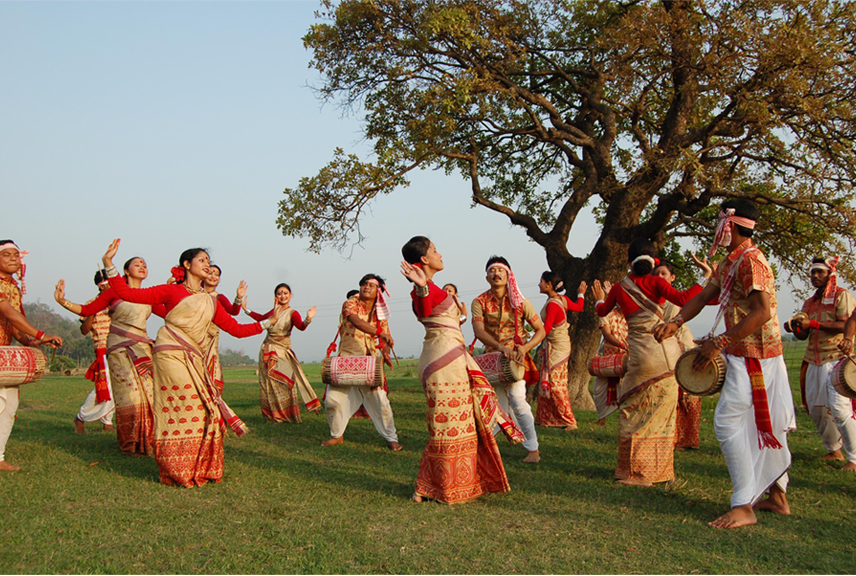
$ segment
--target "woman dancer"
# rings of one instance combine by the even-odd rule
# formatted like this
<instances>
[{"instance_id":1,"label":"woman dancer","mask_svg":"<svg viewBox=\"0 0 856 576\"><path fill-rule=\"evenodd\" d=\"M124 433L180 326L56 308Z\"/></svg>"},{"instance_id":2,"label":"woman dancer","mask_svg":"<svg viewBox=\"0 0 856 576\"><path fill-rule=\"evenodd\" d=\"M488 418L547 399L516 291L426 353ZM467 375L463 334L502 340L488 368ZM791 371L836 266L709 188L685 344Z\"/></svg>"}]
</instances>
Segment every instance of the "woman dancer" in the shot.
<instances>
[{"instance_id":1,"label":"woman dancer","mask_svg":"<svg viewBox=\"0 0 856 576\"><path fill-rule=\"evenodd\" d=\"M455 284L448 283L443 286L443 290L447 292L454 300L459 310L460 318L459 318L461 326L466 323L468 314L466 304L460 301L458 297L458 290Z\"/></svg>"},{"instance_id":2,"label":"woman dancer","mask_svg":"<svg viewBox=\"0 0 856 576\"><path fill-rule=\"evenodd\" d=\"M539 425L547 427L562 427L569 432L578 428L568 394L568 362L571 351L571 344L568 332L567 311L582 312L584 304L584 294L587 286L584 281L580 283L576 302L572 302L568 297L559 294L564 288L562 279L555 271L544 271L539 284L540 293L547 295L548 299L540 313L547 335L541 349L541 389L539 394L535 420Z\"/></svg>"},{"instance_id":3,"label":"woman dancer","mask_svg":"<svg viewBox=\"0 0 856 576\"><path fill-rule=\"evenodd\" d=\"M287 283L279 283L275 288L274 306L281 309L279 321L269 327L268 332L259 352L259 374L261 411L265 420L275 422L285 422L298 423L302 422L298 396L298 389L307 409L311 412L320 413L321 404L303 371L300 363L291 347L291 332L293 328L304 331L315 316L317 308L314 306L308 310L304 321L298 311L294 310L289 306L292 295L290 287ZM261 321L271 316L273 310L263 315L252 312L247 313L256 320Z\"/></svg>"},{"instance_id":4,"label":"woman dancer","mask_svg":"<svg viewBox=\"0 0 856 576\"><path fill-rule=\"evenodd\" d=\"M65 281L61 278L55 288L55 299L64 308L83 317L91 316L105 309L109 309L111 325L107 338L107 361L116 413L116 426L118 443L122 452L134 456L153 456L154 446L152 346L146 331L146 323L152 313L162 317L166 314L163 307L128 301L120 297L113 288L106 288L90 303L83 305L75 304L65 298ZM140 257L134 257L125 262L123 268L127 285L138 290L148 274L146 262Z\"/></svg>"},{"instance_id":5,"label":"woman dancer","mask_svg":"<svg viewBox=\"0 0 856 576\"><path fill-rule=\"evenodd\" d=\"M513 442L523 442L523 434L500 408L494 391L469 353L460 329L459 310L453 298L433 282L433 276L444 268L442 258L431 241L423 236L415 236L402 249L401 273L416 286L411 294L415 314L426 330L418 371L426 397L429 440L421 459L413 501L421 502L425 497L447 503L465 502L490 492L508 492L510 488L497 444L492 432L494 425L499 424Z\"/></svg>"},{"instance_id":6,"label":"woman dancer","mask_svg":"<svg viewBox=\"0 0 856 576\"><path fill-rule=\"evenodd\" d=\"M230 302L226 297L215 290L219 285L222 271L218 265L212 264L209 269L209 274L202 283L207 293L216 297L218 302L226 312L235 317L240 311L247 288L246 282L242 280L237 289L234 303ZM215 323L210 323L208 331L208 338L204 346L206 353L206 359L205 363L212 377L217 388L221 395L224 387L223 373L219 358L219 338L220 330Z\"/></svg>"},{"instance_id":7,"label":"woman dancer","mask_svg":"<svg viewBox=\"0 0 856 576\"><path fill-rule=\"evenodd\" d=\"M701 291L702 287L696 284L688 291L680 292L671 287L665 280L651 274L656 264L654 244L649 240L640 238L631 243L628 250L631 272L619 283L612 286L608 296L604 292L598 279L593 284L593 293L598 302L596 309L599 316L605 317L618 302L628 324L628 369L621 381L618 392L619 416L619 451L615 478L624 485L649 486L655 483L674 479L674 444L677 395L677 385L674 375L674 366L680 354L679 344L672 337L659 344L651 334L652 328L663 321L663 303L667 300L682 306Z\"/></svg>"},{"instance_id":8,"label":"woman dancer","mask_svg":"<svg viewBox=\"0 0 856 576\"><path fill-rule=\"evenodd\" d=\"M203 347L211 321L234 336L240 338L259 334L263 329L261 324L239 324L224 310L215 297L205 293L202 283L209 274L210 263L208 253L200 248L189 249L182 253L173 272L176 283L141 289L130 288L117 273L112 262L121 241L117 238L110 245L103 258L111 286L120 298L136 303L166 306L165 325L159 330L154 349L155 379L154 383L155 455L162 483L190 487L211 481L220 482L224 473L223 432L226 426L218 401L216 388L205 364L205 351ZM271 323L278 321L279 309L272 316Z\"/></svg>"}]
</instances>

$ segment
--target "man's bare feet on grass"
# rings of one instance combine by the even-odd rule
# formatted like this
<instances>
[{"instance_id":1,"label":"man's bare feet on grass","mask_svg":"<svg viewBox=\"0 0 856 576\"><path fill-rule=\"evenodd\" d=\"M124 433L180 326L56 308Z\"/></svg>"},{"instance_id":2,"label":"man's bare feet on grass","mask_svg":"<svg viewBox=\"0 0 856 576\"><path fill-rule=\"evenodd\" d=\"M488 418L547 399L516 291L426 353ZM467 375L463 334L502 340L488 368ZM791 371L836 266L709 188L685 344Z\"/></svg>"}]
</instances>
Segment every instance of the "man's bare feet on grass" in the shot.
<instances>
[{"instance_id":1,"label":"man's bare feet on grass","mask_svg":"<svg viewBox=\"0 0 856 576\"><path fill-rule=\"evenodd\" d=\"M591 424L593 426L605 426L605 418L602 418Z\"/></svg>"},{"instance_id":2,"label":"man's bare feet on grass","mask_svg":"<svg viewBox=\"0 0 856 576\"><path fill-rule=\"evenodd\" d=\"M388 442L388 448L393 451L395 452L400 451L404 448L403 447L402 445L396 441L390 441L392 442Z\"/></svg>"},{"instance_id":3,"label":"man's bare feet on grass","mask_svg":"<svg viewBox=\"0 0 856 576\"><path fill-rule=\"evenodd\" d=\"M324 447L330 446L343 443L343 437L335 438L331 437L321 443L321 446Z\"/></svg>"},{"instance_id":4,"label":"man's bare feet on grass","mask_svg":"<svg viewBox=\"0 0 856 576\"><path fill-rule=\"evenodd\" d=\"M751 506L745 505L733 508L727 513L721 516L713 521L708 523L709 526L722 529L731 529L749 525L757 524L757 518Z\"/></svg>"},{"instance_id":5,"label":"man's bare feet on grass","mask_svg":"<svg viewBox=\"0 0 856 576\"><path fill-rule=\"evenodd\" d=\"M422 503L424 500L424 498L416 493L414 493L411 498L412 501L416 503Z\"/></svg>"},{"instance_id":6,"label":"man's bare feet on grass","mask_svg":"<svg viewBox=\"0 0 856 576\"><path fill-rule=\"evenodd\" d=\"M645 481L629 479L619 479L615 481L620 484L628 486L643 487L653 487L653 483Z\"/></svg>"},{"instance_id":7,"label":"man's bare feet on grass","mask_svg":"<svg viewBox=\"0 0 856 576\"><path fill-rule=\"evenodd\" d=\"M578 429L578 425L576 424L571 424L573 425L568 425L564 427L564 430L567 431L573 431Z\"/></svg>"},{"instance_id":8,"label":"man's bare feet on grass","mask_svg":"<svg viewBox=\"0 0 856 576\"><path fill-rule=\"evenodd\" d=\"M845 457L840 449L838 450L832 451L826 454L821 457L822 460L843 461L845 460Z\"/></svg>"},{"instance_id":9,"label":"man's bare feet on grass","mask_svg":"<svg viewBox=\"0 0 856 576\"><path fill-rule=\"evenodd\" d=\"M754 510L771 512L786 515L790 515L791 511L784 492L779 487L775 485L770 489L768 497L755 503L753 507Z\"/></svg>"},{"instance_id":10,"label":"man's bare feet on grass","mask_svg":"<svg viewBox=\"0 0 856 576\"><path fill-rule=\"evenodd\" d=\"M527 463L535 463L540 462L541 458L540 459L540 454L538 450L533 450L535 451L530 451L526 458L523 459L522 462Z\"/></svg>"},{"instance_id":11,"label":"man's bare feet on grass","mask_svg":"<svg viewBox=\"0 0 856 576\"><path fill-rule=\"evenodd\" d=\"M847 462L842 468L843 471L856 471L856 463L852 462Z\"/></svg>"},{"instance_id":12,"label":"man's bare feet on grass","mask_svg":"<svg viewBox=\"0 0 856 576\"><path fill-rule=\"evenodd\" d=\"M16 471L20 470L20 466L14 465L9 463L4 460L5 461L0 461L0 471L7 471L9 472Z\"/></svg>"},{"instance_id":13,"label":"man's bare feet on grass","mask_svg":"<svg viewBox=\"0 0 856 576\"><path fill-rule=\"evenodd\" d=\"M73 422L74 426L74 432L77 434L85 434L85 423L77 418L78 417L75 417Z\"/></svg>"}]
</instances>

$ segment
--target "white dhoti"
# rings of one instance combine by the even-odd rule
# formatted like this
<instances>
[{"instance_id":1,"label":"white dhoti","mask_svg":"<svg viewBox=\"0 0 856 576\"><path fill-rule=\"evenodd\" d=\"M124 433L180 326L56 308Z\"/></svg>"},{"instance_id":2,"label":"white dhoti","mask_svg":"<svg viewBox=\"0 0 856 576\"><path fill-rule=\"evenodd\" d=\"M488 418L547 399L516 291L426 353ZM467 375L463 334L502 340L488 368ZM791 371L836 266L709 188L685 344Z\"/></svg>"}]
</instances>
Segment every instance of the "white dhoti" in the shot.
<instances>
[{"instance_id":1,"label":"white dhoti","mask_svg":"<svg viewBox=\"0 0 856 576\"><path fill-rule=\"evenodd\" d=\"M805 389L806 403L810 414L825 449L830 452L842 449L841 435L835 423L830 407L827 390L831 372L837 362L833 361L818 365L808 363L806 374Z\"/></svg>"},{"instance_id":2,"label":"white dhoti","mask_svg":"<svg viewBox=\"0 0 856 576\"><path fill-rule=\"evenodd\" d=\"M350 419L362 405L368 413L374 426L383 438L389 442L397 442L398 438L394 423L393 414L387 395L382 386L371 388L367 386L340 386L328 385L326 391L325 408L332 438L342 438Z\"/></svg>"},{"instance_id":3,"label":"white dhoti","mask_svg":"<svg viewBox=\"0 0 856 576\"><path fill-rule=\"evenodd\" d=\"M796 428L794 406L786 367L783 356L759 360L763 373L773 434L783 447L779 449L760 448L755 419L751 384L744 358L730 355L723 355L727 366L726 376L714 418L714 427L733 483L732 507L751 505L758 501L772 485L776 484L785 492L787 485L787 471L791 463L791 455L787 445L787 432Z\"/></svg>"},{"instance_id":4,"label":"white dhoti","mask_svg":"<svg viewBox=\"0 0 856 576\"><path fill-rule=\"evenodd\" d=\"M592 394L596 409L597 417L600 420L604 419L617 410L618 404L608 405L608 378L602 377L595 377Z\"/></svg>"},{"instance_id":5,"label":"white dhoti","mask_svg":"<svg viewBox=\"0 0 856 576\"><path fill-rule=\"evenodd\" d=\"M19 403L19 387L0 387L0 461L5 461L5 447L12 430L15 420L15 416Z\"/></svg>"},{"instance_id":6,"label":"white dhoti","mask_svg":"<svg viewBox=\"0 0 856 576\"><path fill-rule=\"evenodd\" d=\"M831 378L827 378L826 385L826 398L829 410L837 431L840 435L842 445L846 455L848 462L856 463L856 416L851 399L842 395L834 388ZM834 363L829 363L828 366L834 366Z\"/></svg>"},{"instance_id":7,"label":"white dhoti","mask_svg":"<svg viewBox=\"0 0 856 576\"><path fill-rule=\"evenodd\" d=\"M539 445L535 428L535 421L531 407L526 400L526 380L520 380L510 384L499 384L494 387L500 405L505 412L511 416L526 438L522 444L529 452L538 450ZM500 432L500 428L497 424L494 428L494 436Z\"/></svg>"},{"instance_id":8,"label":"white dhoti","mask_svg":"<svg viewBox=\"0 0 856 576\"><path fill-rule=\"evenodd\" d=\"M96 401L96 391L94 387L85 400L77 415L77 419L83 422L92 422L99 420L105 425L112 425L113 416L115 409L115 405L112 399L106 401L99 404Z\"/></svg>"}]
</instances>

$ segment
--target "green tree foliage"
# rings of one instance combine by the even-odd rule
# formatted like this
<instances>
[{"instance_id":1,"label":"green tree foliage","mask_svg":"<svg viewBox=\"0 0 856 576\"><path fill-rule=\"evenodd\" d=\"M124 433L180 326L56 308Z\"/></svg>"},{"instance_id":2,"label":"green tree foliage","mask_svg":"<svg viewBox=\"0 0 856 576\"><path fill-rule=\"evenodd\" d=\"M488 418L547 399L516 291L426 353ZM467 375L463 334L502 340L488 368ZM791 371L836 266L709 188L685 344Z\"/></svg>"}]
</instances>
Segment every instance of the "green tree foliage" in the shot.
<instances>
[{"instance_id":1,"label":"green tree foliage","mask_svg":"<svg viewBox=\"0 0 856 576\"><path fill-rule=\"evenodd\" d=\"M359 216L376 197L406 185L410 171L434 167L469 180L473 204L504 214L544 249L549 266L564 276L568 285L600 278L616 281L626 272L626 247L635 237L650 237L660 248L681 237L708 246L720 201L738 195L756 200L763 212L755 238L784 270L803 271L813 254L851 253L856 219L853 204L856 73L856 7L852 2L820 0L676 0L672 1L532 0L324 0L316 23L303 38L323 79L318 96L362 115L365 135L374 148L370 162L337 148L330 163L315 176L302 178L280 203L278 225L285 235L308 237L312 251L329 245L341 248L362 239ZM593 207L602 230L589 254L573 254L568 246L569 233L586 206ZM575 348L570 367L579 375L597 345L591 308L570 329ZM852 258L845 259L842 273L853 281Z\"/></svg>"},{"instance_id":2,"label":"green tree foliage","mask_svg":"<svg viewBox=\"0 0 856 576\"><path fill-rule=\"evenodd\" d=\"M37 303L24 303L25 314L30 323L43 331L61 336L63 340L63 346L57 350L57 360L61 355L71 358L83 368L87 367L95 360L94 348L90 337L81 334L79 322L65 318L56 313L46 304L39 302ZM46 353L51 356L49 349L45 348Z\"/></svg>"}]
</instances>

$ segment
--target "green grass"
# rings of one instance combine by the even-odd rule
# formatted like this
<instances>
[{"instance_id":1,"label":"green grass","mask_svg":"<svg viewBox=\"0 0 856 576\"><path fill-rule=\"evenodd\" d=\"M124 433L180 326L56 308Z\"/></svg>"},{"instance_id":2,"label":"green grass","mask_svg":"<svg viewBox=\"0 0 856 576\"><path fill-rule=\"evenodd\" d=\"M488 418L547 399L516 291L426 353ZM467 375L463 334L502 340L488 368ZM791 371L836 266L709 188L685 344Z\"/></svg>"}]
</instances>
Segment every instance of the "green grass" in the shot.
<instances>
[{"instance_id":1,"label":"green grass","mask_svg":"<svg viewBox=\"0 0 856 576\"><path fill-rule=\"evenodd\" d=\"M188 490L159 484L155 461L122 456L113 437L91 425L86 436L73 435L71 420L92 384L79 377L50 377L24 388L17 422L7 449L7 459L24 467L20 472L0 474L0 518L0 565L3 573L720 573L838 573L854 571L856 550L851 534L856 506L856 477L818 459L824 452L805 412L799 409L799 429L789 437L794 459L789 494L792 516L761 515L759 525L735 531L713 531L705 523L728 509L731 485L711 426L715 399L704 399L701 449L676 453L676 481L653 489L622 487L612 482L617 446L615 417L603 428L591 427L595 414L580 412L580 430L539 429L543 461L535 466L521 464L524 449L499 441L513 492L455 506L410 503L422 448L427 442L423 397L412 363L390 379L391 399L404 452L392 454L369 421L351 421L343 445L322 449L318 443L329 435L324 416L306 416L301 426L263 423L258 406L258 390L253 370L227 370L226 398L252 430L244 438L226 438L226 474L222 483ZM320 366L305 367L320 396Z\"/></svg>"}]
</instances>

